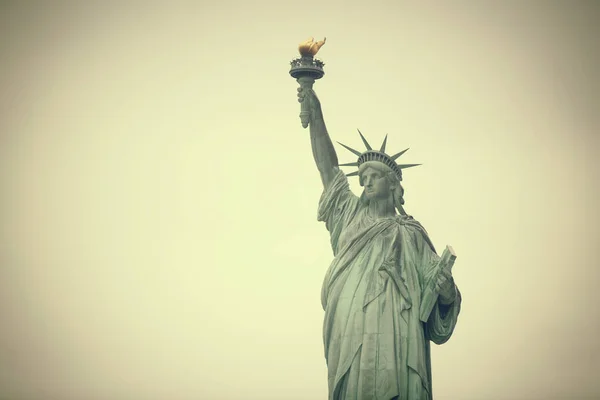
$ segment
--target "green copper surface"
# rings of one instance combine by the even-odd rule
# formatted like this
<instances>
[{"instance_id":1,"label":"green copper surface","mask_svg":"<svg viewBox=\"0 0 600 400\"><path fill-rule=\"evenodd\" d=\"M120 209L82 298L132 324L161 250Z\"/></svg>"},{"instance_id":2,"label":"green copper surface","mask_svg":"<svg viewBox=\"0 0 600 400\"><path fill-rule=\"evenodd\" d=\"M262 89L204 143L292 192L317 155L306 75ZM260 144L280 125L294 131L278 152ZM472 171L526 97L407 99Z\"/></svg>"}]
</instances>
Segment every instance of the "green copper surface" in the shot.
<instances>
[{"instance_id":1,"label":"green copper surface","mask_svg":"<svg viewBox=\"0 0 600 400\"><path fill-rule=\"evenodd\" d=\"M358 175L364 192L358 197L350 190L347 176L340 170L336 152L325 125L321 105L312 87L313 80L309 83L301 82L297 98L302 104L303 127L309 127L313 156L323 184L323 192L318 203L318 220L324 223L330 237L333 259L325 275L321 296L324 315L323 341L328 372L329 400L389 400L393 399L428 400L433 399L430 343L442 344L449 340L456 326L462 299L451 274L456 255L449 245L439 257L424 227L405 212L401 177L387 165L370 159L349 175ZM359 130L361 139L369 152L373 150ZM365 153L342 145L358 157ZM407 168L418 164L401 164L398 168ZM385 153L387 135L380 152ZM405 150L391 157L396 160ZM359 163L343 164L355 167Z\"/></svg>"}]
</instances>

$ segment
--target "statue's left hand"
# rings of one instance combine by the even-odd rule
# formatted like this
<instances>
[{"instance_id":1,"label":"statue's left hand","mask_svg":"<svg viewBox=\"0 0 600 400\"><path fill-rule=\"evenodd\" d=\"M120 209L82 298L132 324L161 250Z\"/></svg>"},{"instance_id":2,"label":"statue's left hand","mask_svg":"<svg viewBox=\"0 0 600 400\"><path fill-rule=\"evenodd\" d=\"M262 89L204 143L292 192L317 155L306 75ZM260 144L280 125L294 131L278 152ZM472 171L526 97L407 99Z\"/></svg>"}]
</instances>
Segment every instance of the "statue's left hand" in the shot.
<instances>
[{"instance_id":1,"label":"statue's left hand","mask_svg":"<svg viewBox=\"0 0 600 400\"><path fill-rule=\"evenodd\" d=\"M436 289L439 294L441 302L445 304L449 304L453 302L456 296L455 287L452 275L450 271L446 269L443 269L439 272L436 284Z\"/></svg>"}]
</instances>

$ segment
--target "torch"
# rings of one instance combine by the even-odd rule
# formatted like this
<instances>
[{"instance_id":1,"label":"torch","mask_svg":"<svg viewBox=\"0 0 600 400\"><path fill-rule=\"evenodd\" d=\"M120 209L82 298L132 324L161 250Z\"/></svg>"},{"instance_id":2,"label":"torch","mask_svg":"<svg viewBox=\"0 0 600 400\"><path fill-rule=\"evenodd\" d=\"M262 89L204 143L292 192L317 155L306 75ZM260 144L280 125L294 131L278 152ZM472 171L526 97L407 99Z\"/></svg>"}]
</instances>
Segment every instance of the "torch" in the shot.
<instances>
[{"instance_id":1,"label":"torch","mask_svg":"<svg viewBox=\"0 0 600 400\"><path fill-rule=\"evenodd\" d=\"M294 59L291 63L290 75L297 80L303 90L312 89L314 81L321 78L324 74L323 68L324 64L322 61L314 58L319 49L324 45L326 38L321 41L314 42L314 38L310 38L299 45L300 58ZM301 107L300 117L303 128L307 127L309 123L309 104L302 102Z\"/></svg>"}]
</instances>

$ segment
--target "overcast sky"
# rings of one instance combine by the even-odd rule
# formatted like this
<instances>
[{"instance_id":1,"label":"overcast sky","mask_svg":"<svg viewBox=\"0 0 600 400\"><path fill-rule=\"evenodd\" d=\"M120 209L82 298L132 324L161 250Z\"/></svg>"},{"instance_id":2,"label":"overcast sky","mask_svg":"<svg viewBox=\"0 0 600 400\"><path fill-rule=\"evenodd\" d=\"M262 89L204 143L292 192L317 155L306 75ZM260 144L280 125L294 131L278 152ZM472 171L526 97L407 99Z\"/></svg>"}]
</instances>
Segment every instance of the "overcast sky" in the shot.
<instances>
[{"instance_id":1,"label":"overcast sky","mask_svg":"<svg viewBox=\"0 0 600 400\"><path fill-rule=\"evenodd\" d=\"M74 6L5 2L0 7L0 300L0 397L13 399L184 400L190 399L307 400L327 398L327 380L322 338L321 284L332 257L326 227L315 219L321 183L311 155L308 133L300 124L295 82L287 72L301 40L328 38L319 53L327 74L315 83L332 139L362 150L357 128L377 147L388 133L388 152L410 149L398 162L424 164L404 172L406 210L425 226L438 250L452 244L458 256L453 275L463 295L463 310L451 341L432 350L435 400L578 399L600 397L599 290L598 244L599 120L599 6L595 1L457 2L432 4L392 1L253 2L237 1L124 5L101 3ZM355 156L336 144L341 163L355 161ZM358 195L360 188L355 177L351 185Z\"/></svg>"}]
</instances>

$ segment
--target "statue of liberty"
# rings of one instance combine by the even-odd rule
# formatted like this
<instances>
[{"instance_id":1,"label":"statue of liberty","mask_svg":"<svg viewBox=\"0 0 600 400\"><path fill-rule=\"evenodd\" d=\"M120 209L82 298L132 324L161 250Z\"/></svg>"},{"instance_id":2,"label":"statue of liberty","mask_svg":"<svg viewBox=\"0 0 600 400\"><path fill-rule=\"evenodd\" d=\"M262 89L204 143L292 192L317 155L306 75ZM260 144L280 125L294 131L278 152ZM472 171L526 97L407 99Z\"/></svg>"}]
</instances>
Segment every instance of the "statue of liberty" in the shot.
<instances>
[{"instance_id":1,"label":"statue of liberty","mask_svg":"<svg viewBox=\"0 0 600 400\"><path fill-rule=\"evenodd\" d=\"M360 152L342 144L357 157L358 161L340 166L356 166L357 170L347 175L340 170L337 155L325 125L321 105L312 88L312 83L299 78L298 101L302 103L303 120L309 127L313 155L323 184L323 192L318 204L318 220L324 222L329 234L334 257L323 282L321 300L325 312L323 334L330 400L432 400L432 384L430 342L442 344L449 340L456 325L461 305L461 295L453 280L451 269L456 257L450 246L439 257L425 229L404 210L404 190L401 184L402 170L417 164L397 164L396 160L407 150L391 156L386 153L387 135L378 151L374 150L360 132L366 151ZM364 192L358 197L350 190L347 176L357 176Z\"/></svg>"}]
</instances>

